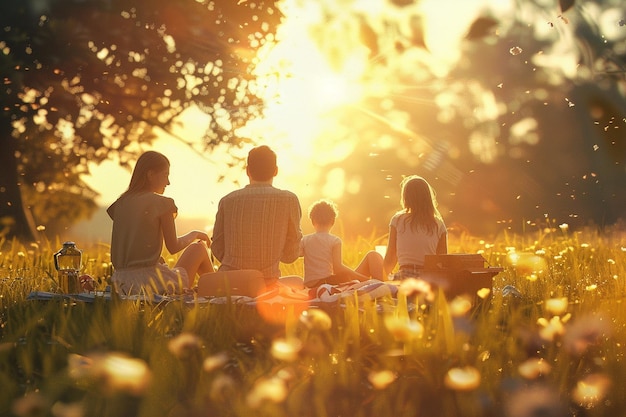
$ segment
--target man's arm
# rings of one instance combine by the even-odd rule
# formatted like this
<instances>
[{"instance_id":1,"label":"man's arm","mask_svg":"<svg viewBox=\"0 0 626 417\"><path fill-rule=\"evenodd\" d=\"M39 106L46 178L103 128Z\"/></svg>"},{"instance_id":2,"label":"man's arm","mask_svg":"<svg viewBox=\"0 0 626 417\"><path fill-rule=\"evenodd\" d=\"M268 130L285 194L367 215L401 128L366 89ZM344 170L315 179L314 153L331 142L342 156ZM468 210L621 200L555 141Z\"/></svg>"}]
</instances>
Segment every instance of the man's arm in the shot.
<instances>
[{"instance_id":1,"label":"man's arm","mask_svg":"<svg viewBox=\"0 0 626 417\"><path fill-rule=\"evenodd\" d=\"M300 242L302 238L301 224L301 215L302 217L301 207L298 199L294 194L290 204L288 224L287 234L283 251L281 262L286 263L292 263L297 260L300 254Z\"/></svg>"}]
</instances>

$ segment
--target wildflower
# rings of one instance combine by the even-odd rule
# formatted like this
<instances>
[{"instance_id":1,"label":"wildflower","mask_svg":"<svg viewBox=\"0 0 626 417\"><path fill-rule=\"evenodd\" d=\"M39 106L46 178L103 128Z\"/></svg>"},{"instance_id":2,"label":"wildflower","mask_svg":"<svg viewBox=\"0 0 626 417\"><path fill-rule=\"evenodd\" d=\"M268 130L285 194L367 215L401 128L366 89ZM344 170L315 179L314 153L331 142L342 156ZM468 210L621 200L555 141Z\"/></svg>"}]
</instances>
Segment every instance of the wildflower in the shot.
<instances>
[{"instance_id":1,"label":"wildflower","mask_svg":"<svg viewBox=\"0 0 626 417\"><path fill-rule=\"evenodd\" d=\"M479 371L475 368L470 366L458 367L450 369L445 376L444 383L447 388L458 391L470 391L476 389L480 384L480 380L481 376Z\"/></svg>"},{"instance_id":2,"label":"wildflower","mask_svg":"<svg viewBox=\"0 0 626 417\"><path fill-rule=\"evenodd\" d=\"M523 275L528 275L541 273L547 268L547 264L545 258L534 253L526 252L521 253L515 252L510 252L507 256L510 265L514 267L518 274Z\"/></svg>"},{"instance_id":3,"label":"wildflower","mask_svg":"<svg viewBox=\"0 0 626 417\"><path fill-rule=\"evenodd\" d=\"M213 371L224 366L228 362L229 358L228 353L222 352L208 357L203 361L203 370L208 373Z\"/></svg>"},{"instance_id":4,"label":"wildflower","mask_svg":"<svg viewBox=\"0 0 626 417\"><path fill-rule=\"evenodd\" d=\"M564 348L570 353L579 356L585 353L590 346L596 345L600 342L602 338L606 337L610 334L611 329L607 321L601 317L595 316L584 316L575 321L567 327L563 340Z\"/></svg>"},{"instance_id":5,"label":"wildflower","mask_svg":"<svg viewBox=\"0 0 626 417\"><path fill-rule=\"evenodd\" d=\"M254 409L259 408L263 402L268 401L276 403L281 403L287 396L287 388L284 380L277 377L271 377L273 378L263 379L257 382L248 394L246 398L246 402L248 406Z\"/></svg>"},{"instance_id":6,"label":"wildflower","mask_svg":"<svg viewBox=\"0 0 626 417\"><path fill-rule=\"evenodd\" d=\"M99 375L105 384L105 391L116 392L125 392L134 395L140 395L144 392L148 385L150 377L150 372L146 364L143 360L132 358L122 354L116 353L111 353L106 355L101 360L95 361L100 364L97 366Z\"/></svg>"},{"instance_id":7,"label":"wildflower","mask_svg":"<svg viewBox=\"0 0 626 417\"><path fill-rule=\"evenodd\" d=\"M567 311L568 303L568 297L561 297L559 298L552 298L545 301L545 307L546 311L554 316L558 316L561 315Z\"/></svg>"},{"instance_id":8,"label":"wildflower","mask_svg":"<svg viewBox=\"0 0 626 417\"><path fill-rule=\"evenodd\" d=\"M177 336L168 342L168 348L171 353L179 359L187 359L200 350L202 346L202 342L199 337L191 333L182 333Z\"/></svg>"},{"instance_id":9,"label":"wildflower","mask_svg":"<svg viewBox=\"0 0 626 417\"><path fill-rule=\"evenodd\" d=\"M546 375L550 373L552 368L546 361L541 358L529 358L518 366L518 370L521 376L527 379L535 379L541 376Z\"/></svg>"},{"instance_id":10,"label":"wildflower","mask_svg":"<svg viewBox=\"0 0 626 417\"><path fill-rule=\"evenodd\" d=\"M390 315L385 317L384 322L387 329L392 335L396 341L408 341L421 338L425 329L422 324L408 318L402 318Z\"/></svg>"},{"instance_id":11,"label":"wildflower","mask_svg":"<svg viewBox=\"0 0 626 417\"><path fill-rule=\"evenodd\" d=\"M397 376L395 373L389 370L383 370L381 371L373 371L369 373L368 378L369 381L375 389L381 390L385 388L394 381L396 380Z\"/></svg>"},{"instance_id":12,"label":"wildflower","mask_svg":"<svg viewBox=\"0 0 626 417\"><path fill-rule=\"evenodd\" d=\"M449 308L450 312L453 317L458 317L463 316L471 310L472 304L471 299L467 296L458 296L451 300L449 304Z\"/></svg>"},{"instance_id":13,"label":"wildflower","mask_svg":"<svg viewBox=\"0 0 626 417\"><path fill-rule=\"evenodd\" d=\"M422 298L429 302L434 301L434 297L435 295L431 286L430 283L420 279L412 278L405 278L401 283L399 287L399 291L403 292L407 297L416 296L419 298Z\"/></svg>"},{"instance_id":14,"label":"wildflower","mask_svg":"<svg viewBox=\"0 0 626 417\"><path fill-rule=\"evenodd\" d=\"M273 356L277 359L289 362L292 362L296 360L301 349L302 349L302 345L301 341L295 338L291 338L289 339L277 339L273 341L271 349L272 356Z\"/></svg>"},{"instance_id":15,"label":"wildflower","mask_svg":"<svg viewBox=\"0 0 626 417\"><path fill-rule=\"evenodd\" d=\"M482 299L486 299L490 294L491 293L491 289L489 288L481 288L476 293L478 297Z\"/></svg>"},{"instance_id":16,"label":"wildflower","mask_svg":"<svg viewBox=\"0 0 626 417\"><path fill-rule=\"evenodd\" d=\"M604 400L611 386L611 380L607 375L597 373L595 374L590 374L578 382L572 392L572 399L580 405L586 408L591 408Z\"/></svg>"},{"instance_id":17,"label":"wildflower","mask_svg":"<svg viewBox=\"0 0 626 417\"><path fill-rule=\"evenodd\" d=\"M142 360L132 358L120 353L108 353L106 354L97 354L90 357L78 355L70 355L68 362L68 372L71 377L78 380L85 379L102 388L105 394L112 394L118 392L124 392L133 395L142 395L148 385L151 375L146 363Z\"/></svg>"},{"instance_id":18,"label":"wildflower","mask_svg":"<svg viewBox=\"0 0 626 417\"><path fill-rule=\"evenodd\" d=\"M548 321L547 319L543 318L538 319L538 323L541 327L539 334L542 339L548 341L552 341L558 336L562 335L564 332L564 327L560 317L558 316L554 316Z\"/></svg>"},{"instance_id":19,"label":"wildflower","mask_svg":"<svg viewBox=\"0 0 626 417\"><path fill-rule=\"evenodd\" d=\"M332 320L328 314L322 310L316 309L310 309L302 312L299 319L301 323L302 323L309 329L325 331L330 329L332 326Z\"/></svg>"}]
</instances>

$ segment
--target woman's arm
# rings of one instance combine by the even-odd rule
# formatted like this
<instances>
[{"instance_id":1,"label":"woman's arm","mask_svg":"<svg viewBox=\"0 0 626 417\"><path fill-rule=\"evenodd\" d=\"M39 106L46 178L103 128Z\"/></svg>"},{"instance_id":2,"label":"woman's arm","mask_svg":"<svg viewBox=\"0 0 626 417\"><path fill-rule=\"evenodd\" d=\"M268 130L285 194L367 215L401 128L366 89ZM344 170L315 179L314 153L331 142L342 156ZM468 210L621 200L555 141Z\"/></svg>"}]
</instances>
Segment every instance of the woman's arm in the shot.
<instances>
[{"instance_id":1,"label":"woman's arm","mask_svg":"<svg viewBox=\"0 0 626 417\"><path fill-rule=\"evenodd\" d=\"M225 253L224 218L224 210L222 201L220 201L218 205L218 209L217 211L213 229L212 238L211 251L213 255L217 260L222 261Z\"/></svg>"},{"instance_id":2,"label":"woman's arm","mask_svg":"<svg viewBox=\"0 0 626 417\"><path fill-rule=\"evenodd\" d=\"M162 228L165 245L168 251L172 254L178 253L180 251L185 248L195 240L204 240L208 246L210 242L208 235L204 232L196 230L191 231L184 235L177 237L175 222L172 213L165 213L160 218L161 228Z\"/></svg>"},{"instance_id":3,"label":"woman's arm","mask_svg":"<svg viewBox=\"0 0 626 417\"><path fill-rule=\"evenodd\" d=\"M384 269L384 276L386 276L392 272L397 262L397 229L393 226L389 226L389 234L387 248L384 259L383 263Z\"/></svg>"}]
</instances>

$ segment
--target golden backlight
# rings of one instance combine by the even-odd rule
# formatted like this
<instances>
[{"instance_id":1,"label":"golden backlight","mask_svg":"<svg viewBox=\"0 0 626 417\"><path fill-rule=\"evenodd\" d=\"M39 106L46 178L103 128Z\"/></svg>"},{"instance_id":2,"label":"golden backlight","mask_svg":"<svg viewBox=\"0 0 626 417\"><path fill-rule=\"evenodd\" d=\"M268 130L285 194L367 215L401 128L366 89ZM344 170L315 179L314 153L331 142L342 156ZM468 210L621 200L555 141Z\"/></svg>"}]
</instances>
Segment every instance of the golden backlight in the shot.
<instances>
[{"instance_id":1,"label":"golden backlight","mask_svg":"<svg viewBox=\"0 0 626 417\"><path fill-rule=\"evenodd\" d=\"M423 0L401 8L383 0L322 1L284 0L278 4L285 17L274 38L265 42L257 52L254 87L255 91L265 104L262 116L250 121L236 132L238 136L251 138L260 144L267 144L276 150L279 158L279 174L275 182L278 187L295 190L305 208L311 201L321 198L339 199L346 191L358 193L364 180L347 176L342 168L327 169L328 164L347 160L357 146L384 147L394 146L387 136L379 138L377 143L362 143L345 119L347 110L364 118L376 119L390 129L410 138L412 134L403 115L393 120L379 115L367 108L365 100L384 100L390 97L408 94L416 101L415 92L421 86L402 86L393 81L391 75L405 71L414 71L408 62L396 62L384 45L394 45L393 38L376 42L384 47L376 52L363 33L363 20L376 33L370 35L390 37L389 25L397 26L398 35L406 37L411 28L411 18L419 14L425 19L424 34L430 56L431 72L443 76L459 57L458 44L483 5L494 1ZM165 194L175 199L182 217L200 217L206 219L206 229L212 224L219 197L247 182L242 167L229 168L221 155L233 151L225 147L212 150L202 157L190 147L165 135L154 143L155 149L166 153L172 164L170 179L172 184L167 188ZM107 165L92 168L93 176L86 181L102 194L102 205L110 204L126 187L130 174ZM176 134L201 150L201 135L208 123L206 114L190 108L184 115L184 129ZM312 186L313 179L322 178L322 187ZM385 65L380 65L381 60L389 60ZM247 148L238 152L245 156Z\"/></svg>"}]
</instances>

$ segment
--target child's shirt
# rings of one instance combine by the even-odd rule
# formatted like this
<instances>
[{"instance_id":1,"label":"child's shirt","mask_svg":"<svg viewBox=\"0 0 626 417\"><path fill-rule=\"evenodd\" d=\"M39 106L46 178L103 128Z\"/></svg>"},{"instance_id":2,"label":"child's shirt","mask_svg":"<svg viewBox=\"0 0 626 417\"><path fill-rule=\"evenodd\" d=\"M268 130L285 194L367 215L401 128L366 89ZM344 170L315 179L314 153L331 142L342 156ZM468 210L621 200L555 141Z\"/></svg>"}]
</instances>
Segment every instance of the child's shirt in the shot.
<instances>
[{"instance_id":1,"label":"child's shirt","mask_svg":"<svg viewBox=\"0 0 626 417\"><path fill-rule=\"evenodd\" d=\"M300 243L300 253L304 258L304 281L305 285L309 282L327 278L334 274L333 265L333 248L342 243L340 238L327 232L317 232L312 234L304 235Z\"/></svg>"}]
</instances>

